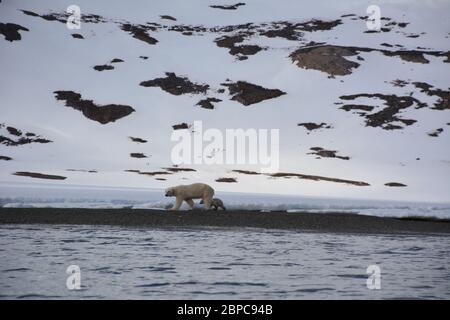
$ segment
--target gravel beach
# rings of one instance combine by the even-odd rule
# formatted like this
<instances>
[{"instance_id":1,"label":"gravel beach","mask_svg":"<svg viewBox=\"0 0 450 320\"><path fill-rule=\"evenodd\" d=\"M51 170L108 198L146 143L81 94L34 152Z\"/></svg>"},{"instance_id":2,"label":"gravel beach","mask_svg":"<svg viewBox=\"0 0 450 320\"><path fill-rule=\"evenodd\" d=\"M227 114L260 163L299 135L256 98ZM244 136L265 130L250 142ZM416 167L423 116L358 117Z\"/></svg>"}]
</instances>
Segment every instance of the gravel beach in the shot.
<instances>
[{"instance_id":1,"label":"gravel beach","mask_svg":"<svg viewBox=\"0 0 450 320\"><path fill-rule=\"evenodd\" d=\"M387 218L345 213L305 213L297 212L293 213L280 211L266 212L237 210L233 211L183 211L173 212L161 210L143 209L106 209L48 208L0 208L0 224L53 224L86 225L140 226L151 228L164 228L168 227L179 228L202 227L249 228L277 229L307 231L341 233L376 234L439 234L450 235L450 221L415 218Z\"/></svg>"}]
</instances>

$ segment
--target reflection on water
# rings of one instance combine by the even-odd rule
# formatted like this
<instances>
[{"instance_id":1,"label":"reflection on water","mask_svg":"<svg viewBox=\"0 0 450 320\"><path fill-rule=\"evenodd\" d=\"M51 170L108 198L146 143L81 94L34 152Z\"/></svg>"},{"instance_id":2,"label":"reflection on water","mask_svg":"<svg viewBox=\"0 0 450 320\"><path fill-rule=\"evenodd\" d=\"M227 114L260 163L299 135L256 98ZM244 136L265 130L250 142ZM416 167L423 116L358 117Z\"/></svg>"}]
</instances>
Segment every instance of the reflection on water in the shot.
<instances>
[{"instance_id":1,"label":"reflection on water","mask_svg":"<svg viewBox=\"0 0 450 320\"><path fill-rule=\"evenodd\" d=\"M271 231L252 229L157 229L144 229L98 226L22 226L2 225L0 229L0 299L25 298L31 299L60 298L197 299L331 299L450 298L450 237L423 236L363 235L304 233L289 231ZM78 265L81 269L81 290L71 291L66 288L66 268L70 265ZM366 268L373 263L381 267L381 290L368 290Z\"/></svg>"}]
</instances>

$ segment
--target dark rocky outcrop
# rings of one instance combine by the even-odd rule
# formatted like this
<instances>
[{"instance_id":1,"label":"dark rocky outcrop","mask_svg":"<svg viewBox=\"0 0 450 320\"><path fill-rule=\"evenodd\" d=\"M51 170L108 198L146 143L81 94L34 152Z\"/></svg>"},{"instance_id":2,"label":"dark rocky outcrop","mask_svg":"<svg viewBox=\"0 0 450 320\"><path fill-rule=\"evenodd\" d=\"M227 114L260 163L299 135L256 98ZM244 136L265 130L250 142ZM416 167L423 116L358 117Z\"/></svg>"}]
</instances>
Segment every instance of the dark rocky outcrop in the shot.
<instances>
[{"instance_id":1,"label":"dark rocky outcrop","mask_svg":"<svg viewBox=\"0 0 450 320\"><path fill-rule=\"evenodd\" d=\"M301 48L290 54L290 57L297 66L306 69L313 69L328 73L332 77L339 75L341 76L351 74L353 69L358 67L360 64L356 62L348 60L344 57L351 56L356 56L359 52L353 47L347 47L327 45Z\"/></svg>"},{"instance_id":2,"label":"dark rocky outcrop","mask_svg":"<svg viewBox=\"0 0 450 320\"><path fill-rule=\"evenodd\" d=\"M16 146L34 143L49 143L53 141L49 140L30 132L23 134L21 130L11 126L6 126L6 129L9 134L15 137L11 138L0 134L0 144L3 144L7 146ZM0 124L0 129L4 128L5 126L4 124Z\"/></svg>"},{"instance_id":3,"label":"dark rocky outcrop","mask_svg":"<svg viewBox=\"0 0 450 320\"><path fill-rule=\"evenodd\" d=\"M255 171L241 170L235 169L237 170L232 170L232 172L243 174L250 175L257 175L261 173Z\"/></svg>"},{"instance_id":4,"label":"dark rocky outcrop","mask_svg":"<svg viewBox=\"0 0 450 320\"><path fill-rule=\"evenodd\" d=\"M268 89L258 85L253 84L243 81L238 81L234 83L230 82L224 83L221 85L228 87L229 92L232 96L232 100L238 101L240 103L246 106L260 102L264 100L275 98L287 93L277 89Z\"/></svg>"},{"instance_id":5,"label":"dark rocky outcrop","mask_svg":"<svg viewBox=\"0 0 450 320\"><path fill-rule=\"evenodd\" d=\"M163 19L174 21L177 21L177 19L172 16L168 15L160 15L160 18Z\"/></svg>"},{"instance_id":6,"label":"dark rocky outcrop","mask_svg":"<svg viewBox=\"0 0 450 320\"><path fill-rule=\"evenodd\" d=\"M346 111L359 110L365 111L369 112L373 110L375 108L372 106L356 104L346 104L339 108Z\"/></svg>"},{"instance_id":7,"label":"dark rocky outcrop","mask_svg":"<svg viewBox=\"0 0 450 320\"><path fill-rule=\"evenodd\" d=\"M213 98L207 98L199 101L196 105L203 107L201 108L210 109L214 109L214 107L213 103L221 102L222 101L221 99Z\"/></svg>"},{"instance_id":8,"label":"dark rocky outcrop","mask_svg":"<svg viewBox=\"0 0 450 320\"><path fill-rule=\"evenodd\" d=\"M97 170L93 170L79 169L66 169L66 171L75 172L93 173L98 173L98 171Z\"/></svg>"},{"instance_id":9,"label":"dark rocky outcrop","mask_svg":"<svg viewBox=\"0 0 450 320\"><path fill-rule=\"evenodd\" d=\"M443 128L437 128L439 129L435 129L434 131L428 133L429 136L432 137L437 137L443 132Z\"/></svg>"},{"instance_id":10,"label":"dark rocky outcrop","mask_svg":"<svg viewBox=\"0 0 450 320\"><path fill-rule=\"evenodd\" d=\"M147 156L145 154L141 153L130 153L130 157L135 158L147 158Z\"/></svg>"},{"instance_id":11,"label":"dark rocky outcrop","mask_svg":"<svg viewBox=\"0 0 450 320\"><path fill-rule=\"evenodd\" d=\"M26 172L21 171L13 173L13 175L27 177L42 179L57 180L65 180L67 177L56 175L52 175L39 173L33 172Z\"/></svg>"},{"instance_id":12,"label":"dark rocky outcrop","mask_svg":"<svg viewBox=\"0 0 450 320\"><path fill-rule=\"evenodd\" d=\"M276 178L280 177L285 178L294 178L310 180L317 181L326 181L340 183L348 184L358 186L370 186L370 184L362 181L346 180L347 179L332 178L328 177L311 175L307 175L295 173L286 173L280 172L278 173L270 174L270 176Z\"/></svg>"},{"instance_id":13,"label":"dark rocky outcrop","mask_svg":"<svg viewBox=\"0 0 450 320\"><path fill-rule=\"evenodd\" d=\"M329 158L336 158L344 160L348 160L351 158L347 156L340 156L335 154L339 151L331 150L327 150L320 147L313 147L309 149L312 151L314 151L309 153L317 156L320 158L324 157Z\"/></svg>"},{"instance_id":14,"label":"dark rocky outcrop","mask_svg":"<svg viewBox=\"0 0 450 320\"><path fill-rule=\"evenodd\" d=\"M328 124L321 122L323 123L319 123L308 122L304 123L298 123L298 126L301 126L305 128L306 130L311 131L321 129L323 128L328 129L332 128L332 126ZM309 135L309 132L308 133Z\"/></svg>"},{"instance_id":15,"label":"dark rocky outcrop","mask_svg":"<svg viewBox=\"0 0 450 320\"><path fill-rule=\"evenodd\" d=\"M167 167L162 169L164 169L171 172L196 172L196 170L191 168L187 168L177 167L173 166L175 167Z\"/></svg>"},{"instance_id":16,"label":"dark rocky outcrop","mask_svg":"<svg viewBox=\"0 0 450 320\"><path fill-rule=\"evenodd\" d=\"M425 93L430 96L434 96L438 97L438 100L434 103L434 107L431 109L442 110L450 109L450 87L446 90L439 89L435 88L431 85L424 82L414 82L412 83L416 88L420 88L421 92Z\"/></svg>"},{"instance_id":17,"label":"dark rocky outcrop","mask_svg":"<svg viewBox=\"0 0 450 320\"><path fill-rule=\"evenodd\" d=\"M114 66L108 65L104 64L106 65L97 65L92 68L96 70L97 71L112 70L114 69Z\"/></svg>"},{"instance_id":18,"label":"dark rocky outcrop","mask_svg":"<svg viewBox=\"0 0 450 320\"><path fill-rule=\"evenodd\" d=\"M230 54L238 56L238 59L243 60L247 59L249 55L253 55L264 49L257 45L236 45L236 44L244 41L248 36L252 34L252 32L245 31L247 32L242 32L238 34L229 36L230 35L225 35L215 39L215 42L218 47L228 48Z\"/></svg>"},{"instance_id":19,"label":"dark rocky outcrop","mask_svg":"<svg viewBox=\"0 0 450 320\"><path fill-rule=\"evenodd\" d=\"M188 129L190 126L186 123L180 123L182 124L177 124L172 126L173 128L173 130Z\"/></svg>"},{"instance_id":20,"label":"dark rocky outcrop","mask_svg":"<svg viewBox=\"0 0 450 320\"><path fill-rule=\"evenodd\" d=\"M153 176L160 175L168 175L172 174L171 172L163 171L155 171L151 172L147 171L133 170L125 170L125 172L130 172L137 173L141 175Z\"/></svg>"},{"instance_id":21,"label":"dark rocky outcrop","mask_svg":"<svg viewBox=\"0 0 450 320\"><path fill-rule=\"evenodd\" d=\"M22 134L22 133L19 129L9 126L7 126L6 129L9 133L9 134L17 136L21 136Z\"/></svg>"},{"instance_id":22,"label":"dark rocky outcrop","mask_svg":"<svg viewBox=\"0 0 450 320\"><path fill-rule=\"evenodd\" d=\"M243 6L246 4L241 2L231 5L210 5L211 8L226 10L235 10L239 8L237 7Z\"/></svg>"},{"instance_id":23,"label":"dark rocky outcrop","mask_svg":"<svg viewBox=\"0 0 450 320\"><path fill-rule=\"evenodd\" d=\"M151 80L141 82L140 85L144 87L159 87L163 90L174 95L189 94L197 94L201 93L205 94L209 88L209 85L205 84L198 84L191 82L188 78L184 77L179 77L174 73L170 72L166 72L166 78L158 78Z\"/></svg>"},{"instance_id":24,"label":"dark rocky outcrop","mask_svg":"<svg viewBox=\"0 0 450 320\"><path fill-rule=\"evenodd\" d=\"M4 35L5 40L12 42L13 41L18 41L22 39L21 35L18 31L28 31L30 30L20 25L12 23L0 23L0 34Z\"/></svg>"},{"instance_id":25,"label":"dark rocky outcrop","mask_svg":"<svg viewBox=\"0 0 450 320\"><path fill-rule=\"evenodd\" d=\"M134 38L142 41L147 43L151 45L155 45L159 41L148 34L148 30L157 30L153 27L151 27L144 25L134 25L127 23L121 25L121 29L126 32L130 33L133 37Z\"/></svg>"},{"instance_id":26,"label":"dark rocky outcrop","mask_svg":"<svg viewBox=\"0 0 450 320\"><path fill-rule=\"evenodd\" d=\"M384 184L386 185L384 186L395 187L407 187L407 185L401 183L395 182L389 182Z\"/></svg>"},{"instance_id":27,"label":"dark rocky outcrop","mask_svg":"<svg viewBox=\"0 0 450 320\"><path fill-rule=\"evenodd\" d=\"M235 183L237 182L236 178L232 178L222 177L220 178L219 178L215 180L216 182L229 183Z\"/></svg>"},{"instance_id":28,"label":"dark rocky outcrop","mask_svg":"<svg viewBox=\"0 0 450 320\"><path fill-rule=\"evenodd\" d=\"M147 143L148 141L144 139L136 137L129 136L131 137L128 138L134 142L141 143Z\"/></svg>"},{"instance_id":29,"label":"dark rocky outcrop","mask_svg":"<svg viewBox=\"0 0 450 320\"><path fill-rule=\"evenodd\" d=\"M379 100L382 100L385 107L374 113L369 114L367 111L371 111L374 107L370 106L366 106L356 105L358 110L362 110L356 114L358 114L366 119L366 126L376 127L380 127L386 130L402 129L404 127L399 124L406 126L412 125L417 120L399 118L398 113L405 109L406 109L415 105L415 109L426 107L426 104L410 96L400 96L375 93L377 94L371 94L363 93L365 94L346 95L339 98L343 100L352 100L363 97L364 98L375 98ZM355 109L355 105L345 105L340 108L347 111Z\"/></svg>"},{"instance_id":30,"label":"dark rocky outcrop","mask_svg":"<svg viewBox=\"0 0 450 320\"><path fill-rule=\"evenodd\" d=\"M34 17L38 17L43 19L47 21L56 21L65 24L70 14L65 12L63 13L58 13L54 12L47 14L38 14L32 11L26 10L20 10L23 14ZM79 20L83 23L104 23L108 21L104 18L98 15L94 14L81 14L81 19Z\"/></svg>"},{"instance_id":31,"label":"dark rocky outcrop","mask_svg":"<svg viewBox=\"0 0 450 320\"><path fill-rule=\"evenodd\" d=\"M104 105L97 105L91 100L82 99L81 94L71 91L55 91L54 93L57 100L65 101L65 106L70 107L76 110L81 111L83 115L87 118L102 124L106 124L110 122L114 122L119 119L127 116L135 111L131 106L125 105L112 104Z\"/></svg>"},{"instance_id":32,"label":"dark rocky outcrop","mask_svg":"<svg viewBox=\"0 0 450 320\"><path fill-rule=\"evenodd\" d=\"M290 54L290 57L297 66L306 69L313 69L328 73L331 77L351 74L355 68L359 67L359 63L347 59L344 57L355 56L362 52L379 52L390 57L398 57L407 62L420 63L430 63L424 56L426 54L438 57L448 57L446 52L434 51L406 50L401 50L393 51L369 48L348 46L325 45L321 45L309 46L300 48Z\"/></svg>"}]
</instances>

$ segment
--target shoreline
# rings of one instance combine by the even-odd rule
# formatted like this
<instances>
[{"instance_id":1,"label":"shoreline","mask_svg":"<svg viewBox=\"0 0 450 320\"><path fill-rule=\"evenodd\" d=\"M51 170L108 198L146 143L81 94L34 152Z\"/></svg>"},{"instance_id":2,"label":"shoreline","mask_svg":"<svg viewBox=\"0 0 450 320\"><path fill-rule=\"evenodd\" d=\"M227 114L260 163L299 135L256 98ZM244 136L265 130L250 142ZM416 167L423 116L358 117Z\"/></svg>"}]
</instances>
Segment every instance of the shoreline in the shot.
<instances>
[{"instance_id":1,"label":"shoreline","mask_svg":"<svg viewBox=\"0 0 450 320\"><path fill-rule=\"evenodd\" d=\"M283 211L262 212L241 210L219 211L180 211L174 212L152 209L100 209L66 208L0 208L0 225L11 224L86 225L97 225L128 226L150 228L189 228L204 227L239 228L252 228L332 233L376 234L439 235L450 236L450 221L412 217L404 218L379 217L349 213L315 213L299 212L291 213Z\"/></svg>"}]
</instances>

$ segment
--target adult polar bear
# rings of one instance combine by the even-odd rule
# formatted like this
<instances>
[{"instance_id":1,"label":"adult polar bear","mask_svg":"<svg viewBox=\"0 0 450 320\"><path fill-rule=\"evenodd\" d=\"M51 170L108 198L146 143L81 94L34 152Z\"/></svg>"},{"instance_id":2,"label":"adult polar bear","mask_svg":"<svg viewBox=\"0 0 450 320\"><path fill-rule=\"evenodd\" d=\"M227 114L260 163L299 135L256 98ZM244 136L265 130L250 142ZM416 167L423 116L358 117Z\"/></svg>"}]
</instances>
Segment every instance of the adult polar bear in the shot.
<instances>
[{"instance_id":1,"label":"adult polar bear","mask_svg":"<svg viewBox=\"0 0 450 320\"><path fill-rule=\"evenodd\" d=\"M176 197L176 201L174 205L170 210L178 210L180 207L183 201L186 201L193 210L194 204L193 199L202 199L205 206L205 209L209 209L211 205L214 193L214 189L207 184L199 183L195 183L188 185L180 185L175 187L167 188L165 192L165 197Z\"/></svg>"}]
</instances>

